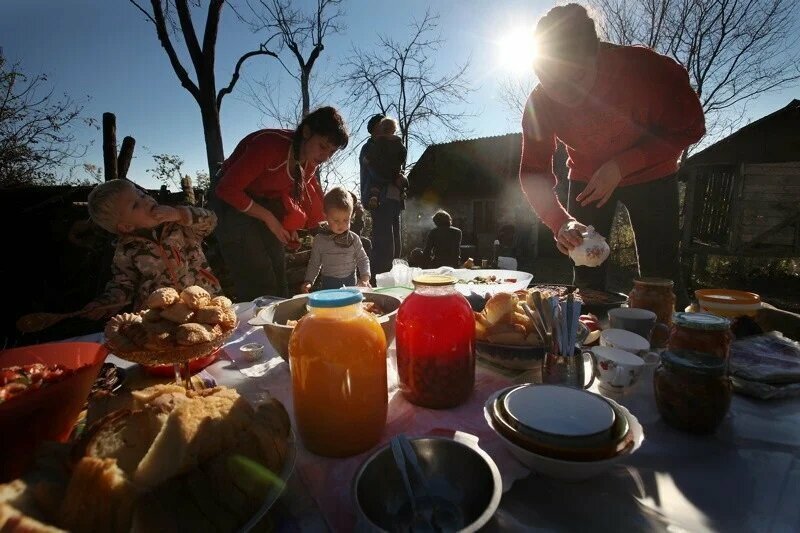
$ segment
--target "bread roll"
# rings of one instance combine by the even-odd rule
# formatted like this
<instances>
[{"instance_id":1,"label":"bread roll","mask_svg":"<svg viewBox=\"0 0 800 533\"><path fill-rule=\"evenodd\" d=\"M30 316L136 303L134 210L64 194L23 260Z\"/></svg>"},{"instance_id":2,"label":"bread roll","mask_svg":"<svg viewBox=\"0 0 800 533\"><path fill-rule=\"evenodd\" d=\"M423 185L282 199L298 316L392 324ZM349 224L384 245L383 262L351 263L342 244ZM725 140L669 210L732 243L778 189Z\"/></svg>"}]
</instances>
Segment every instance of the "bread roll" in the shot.
<instances>
[{"instance_id":1,"label":"bread roll","mask_svg":"<svg viewBox=\"0 0 800 533\"><path fill-rule=\"evenodd\" d=\"M133 507L137 498L137 493L117 464L116 459L102 459L95 457L83 457L74 468L59 515L61 524L71 531L80 532L87 531L126 532L130 529Z\"/></svg>"},{"instance_id":2,"label":"bread roll","mask_svg":"<svg viewBox=\"0 0 800 533\"><path fill-rule=\"evenodd\" d=\"M505 321L509 321L510 317L516 310L516 306L518 302L518 298L515 294L507 293L498 293L489 299L486 304L484 311L486 318L491 325L497 324Z\"/></svg>"}]
</instances>

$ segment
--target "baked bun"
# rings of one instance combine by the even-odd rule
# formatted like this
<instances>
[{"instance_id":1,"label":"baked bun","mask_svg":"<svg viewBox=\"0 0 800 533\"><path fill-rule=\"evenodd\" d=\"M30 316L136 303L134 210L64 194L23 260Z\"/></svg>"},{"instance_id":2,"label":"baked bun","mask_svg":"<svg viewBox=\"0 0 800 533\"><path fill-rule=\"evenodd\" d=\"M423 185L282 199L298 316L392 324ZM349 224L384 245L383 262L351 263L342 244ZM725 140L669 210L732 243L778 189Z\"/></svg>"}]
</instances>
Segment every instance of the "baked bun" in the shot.
<instances>
[{"instance_id":1,"label":"baked bun","mask_svg":"<svg viewBox=\"0 0 800 533\"><path fill-rule=\"evenodd\" d=\"M206 290L199 286L194 285L186 288L181 292L180 297L183 302L188 305L191 309L196 310L211 303L211 296Z\"/></svg>"},{"instance_id":2,"label":"baked bun","mask_svg":"<svg viewBox=\"0 0 800 533\"><path fill-rule=\"evenodd\" d=\"M181 324L188 322L191 318L193 313L193 309L189 307L189 305L184 302L177 302L161 311L161 317L176 323Z\"/></svg>"},{"instance_id":3,"label":"baked bun","mask_svg":"<svg viewBox=\"0 0 800 533\"><path fill-rule=\"evenodd\" d=\"M181 345L188 346L210 342L214 340L223 333L219 325L213 325L194 323L186 323L178 326L176 330L175 337L176 342Z\"/></svg>"},{"instance_id":4,"label":"baked bun","mask_svg":"<svg viewBox=\"0 0 800 533\"><path fill-rule=\"evenodd\" d=\"M226 314L225 309L215 306L204 306L196 310L193 319L196 322L206 324L222 324L226 319Z\"/></svg>"},{"instance_id":5,"label":"baked bun","mask_svg":"<svg viewBox=\"0 0 800 533\"><path fill-rule=\"evenodd\" d=\"M516 311L516 307L519 300L516 294L508 293L498 293L490 298L487 302L484 311L485 316L491 325L497 324L509 318Z\"/></svg>"},{"instance_id":6,"label":"baked bun","mask_svg":"<svg viewBox=\"0 0 800 533\"><path fill-rule=\"evenodd\" d=\"M180 297L179 293L173 288L169 287L165 287L153 291L148 297L145 302L145 307L152 309L159 309L167 307L179 301Z\"/></svg>"},{"instance_id":7,"label":"baked bun","mask_svg":"<svg viewBox=\"0 0 800 533\"><path fill-rule=\"evenodd\" d=\"M226 308L230 307L233 305L231 300L224 296L217 296L211 299L211 305L219 307Z\"/></svg>"}]
</instances>

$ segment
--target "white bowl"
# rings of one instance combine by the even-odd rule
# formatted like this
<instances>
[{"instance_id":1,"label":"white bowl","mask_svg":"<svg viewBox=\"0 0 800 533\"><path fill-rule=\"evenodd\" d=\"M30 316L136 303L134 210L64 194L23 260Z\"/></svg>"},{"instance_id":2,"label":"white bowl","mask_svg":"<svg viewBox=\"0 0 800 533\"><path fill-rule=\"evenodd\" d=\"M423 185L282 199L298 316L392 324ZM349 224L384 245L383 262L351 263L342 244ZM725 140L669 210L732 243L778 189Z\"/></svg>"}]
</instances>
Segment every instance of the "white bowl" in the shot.
<instances>
[{"instance_id":1,"label":"white bowl","mask_svg":"<svg viewBox=\"0 0 800 533\"><path fill-rule=\"evenodd\" d=\"M626 330L610 328L602 331L600 335L600 346L615 348L635 354L640 352L649 350L651 346L649 341L643 337L635 333Z\"/></svg>"},{"instance_id":2,"label":"white bowl","mask_svg":"<svg viewBox=\"0 0 800 533\"><path fill-rule=\"evenodd\" d=\"M465 295L469 295L471 291L481 295L489 294L494 295L500 292L513 292L526 289L531 282L533 277L530 273L512 270L494 269L480 269L476 270L466 269L454 269L447 267L443 267L433 270L424 270L423 273L443 274L455 276L459 281L455 286L458 291ZM494 284L483 284L470 282L478 277L488 277L493 275L501 281ZM514 281L504 281L508 279L513 279Z\"/></svg>"},{"instance_id":3,"label":"white bowl","mask_svg":"<svg viewBox=\"0 0 800 533\"><path fill-rule=\"evenodd\" d=\"M571 461L552 458L536 454L518 446L507 439L495 428L491 415L491 408L496 398L507 389L502 389L491 395L484 406L484 415L488 425L506 445L510 452L522 463L531 470L538 472L548 477L559 479L575 481L584 480L603 473L638 450L644 440L644 431L637 418L633 415L623 406L608 398L606 399L622 412L627 419L633 435L633 445L624 452L612 458L595 461Z\"/></svg>"}]
</instances>

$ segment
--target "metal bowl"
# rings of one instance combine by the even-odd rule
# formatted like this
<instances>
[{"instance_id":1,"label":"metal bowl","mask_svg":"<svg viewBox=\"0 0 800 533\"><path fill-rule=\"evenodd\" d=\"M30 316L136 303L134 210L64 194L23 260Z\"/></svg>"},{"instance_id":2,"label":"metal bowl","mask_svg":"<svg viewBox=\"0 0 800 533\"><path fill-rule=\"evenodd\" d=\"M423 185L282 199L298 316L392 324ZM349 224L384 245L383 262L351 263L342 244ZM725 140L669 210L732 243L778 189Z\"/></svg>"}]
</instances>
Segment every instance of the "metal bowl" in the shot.
<instances>
[{"instance_id":1,"label":"metal bowl","mask_svg":"<svg viewBox=\"0 0 800 533\"><path fill-rule=\"evenodd\" d=\"M427 437L410 439L427 480L433 499L441 498L455 505L460 512L460 526L457 531L472 532L476 531L490 520L499 505L502 492L502 482L496 465L486 453L476 447L444 437ZM365 461L354 478L353 493L359 527L366 531L393 531L401 529L409 506L409 500L389 446L384 446Z\"/></svg>"},{"instance_id":2,"label":"metal bowl","mask_svg":"<svg viewBox=\"0 0 800 533\"><path fill-rule=\"evenodd\" d=\"M304 295L293 298L276 302L259 311L254 318L248 321L249 324L263 327L266 336L272 346L283 359L288 361L288 347L291 334L294 328L286 325L287 320L299 320L307 311L308 296ZM373 302L387 312L377 318L386 336L387 346L394 340L396 315L401 302L399 298L386 294L371 292L363 292L364 301Z\"/></svg>"}]
</instances>

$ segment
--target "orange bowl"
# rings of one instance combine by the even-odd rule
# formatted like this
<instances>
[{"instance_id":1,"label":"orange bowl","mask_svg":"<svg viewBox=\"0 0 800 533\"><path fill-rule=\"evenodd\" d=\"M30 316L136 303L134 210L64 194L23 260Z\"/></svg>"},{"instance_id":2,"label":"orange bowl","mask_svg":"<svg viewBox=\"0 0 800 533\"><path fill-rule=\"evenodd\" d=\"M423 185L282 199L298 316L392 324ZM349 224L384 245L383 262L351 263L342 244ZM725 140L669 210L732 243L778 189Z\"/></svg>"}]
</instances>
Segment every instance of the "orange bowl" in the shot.
<instances>
[{"instance_id":1,"label":"orange bowl","mask_svg":"<svg viewBox=\"0 0 800 533\"><path fill-rule=\"evenodd\" d=\"M754 293L742 291L725 289L699 289L694 292L701 310L720 316L728 318L737 318L741 316L746 316L755 317L758 311L761 307L761 300L759 295Z\"/></svg>"},{"instance_id":2,"label":"orange bowl","mask_svg":"<svg viewBox=\"0 0 800 533\"><path fill-rule=\"evenodd\" d=\"M189 362L189 371L192 375L200 371L216 361L220 351L218 350L207 356L194 359ZM150 375L160 377L165 377L169 378L174 377L175 373L173 364L166 364L162 365L142 365L145 372Z\"/></svg>"},{"instance_id":3,"label":"orange bowl","mask_svg":"<svg viewBox=\"0 0 800 533\"><path fill-rule=\"evenodd\" d=\"M46 440L65 442L69 437L76 419L87 401L91 388L108 353L107 349L100 344L83 342L65 342L35 345L7 350L0 352L0 368L37 363L49 365L60 364L69 369L76 369L75 373L65 379L0 404L0 482L14 479L23 473L29 465L39 444Z\"/></svg>"}]
</instances>

